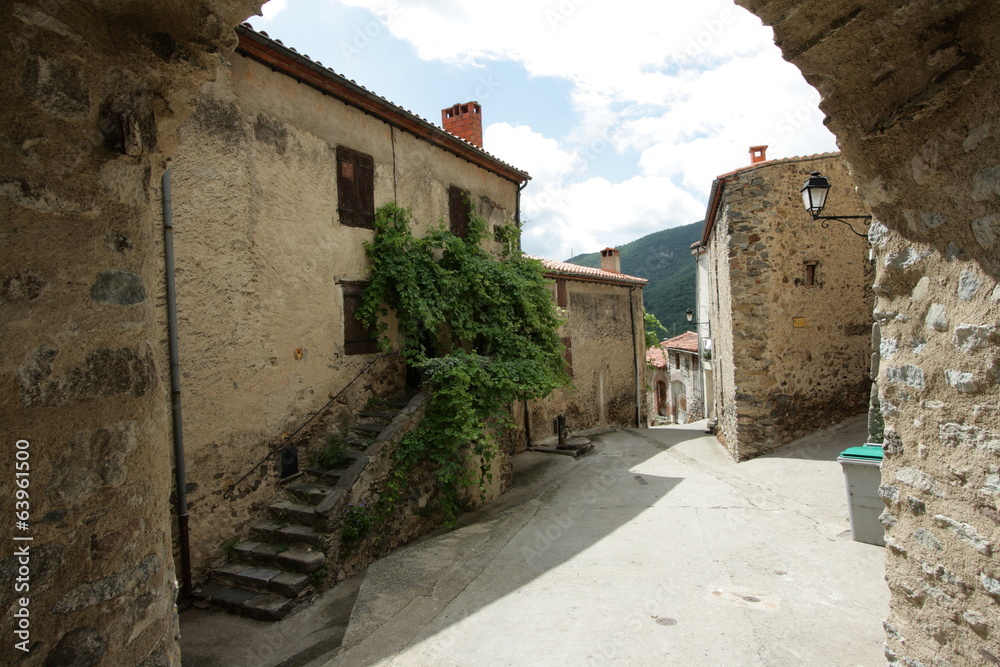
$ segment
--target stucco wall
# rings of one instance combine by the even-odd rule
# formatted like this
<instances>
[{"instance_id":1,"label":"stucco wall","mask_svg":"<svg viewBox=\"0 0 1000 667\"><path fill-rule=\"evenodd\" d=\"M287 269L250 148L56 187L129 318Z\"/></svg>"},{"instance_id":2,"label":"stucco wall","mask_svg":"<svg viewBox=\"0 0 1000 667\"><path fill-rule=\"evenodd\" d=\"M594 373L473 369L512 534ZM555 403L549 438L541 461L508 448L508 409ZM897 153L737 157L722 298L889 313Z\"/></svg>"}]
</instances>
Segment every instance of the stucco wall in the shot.
<instances>
[{"instance_id":1,"label":"stucco wall","mask_svg":"<svg viewBox=\"0 0 1000 667\"><path fill-rule=\"evenodd\" d=\"M562 312L566 320L560 331L560 336L572 338L573 386L557 390L547 399L529 402L529 408L532 440L537 442L555 434L552 424L559 414L566 414L567 426L572 432L609 425L636 426L636 365L638 361L640 389L645 386L644 336L641 286L631 289L626 286L581 281L567 278L568 305ZM555 299L555 283L551 287ZM640 396L640 406L645 401Z\"/></svg>"},{"instance_id":2,"label":"stucco wall","mask_svg":"<svg viewBox=\"0 0 1000 667\"><path fill-rule=\"evenodd\" d=\"M162 311L156 295L163 269L159 204L148 195L176 141L177 124L189 113L192 94L211 75L219 54L236 44L229 27L254 11L252 2L121 3L98 1L68 3L6 2L0 38L0 85L5 94L0 117L0 305L2 446L0 450L0 499L13 512L16 451L27 452L27 514L27 528L13 531L9 514L0 566L0 663L8 664L26 656L14 645L24 640L31 651L25 664L179 664L170 542L171 457L167 392L163 382ZM28 547L28 557L14 554L20 547ZM13 535L33 540L13 542Z\"/></svg>"},{"instance_id":3,"label":"stucco wall","mask_svg":"<svg viewBox=\"0 0 1000 667\"><path fill-rule=\"evenodd\" d=\"M1000 471L1000 341L996 335L1000 324L1000 229L996 211L1000 198L1000 136L995 118L1000 99L1000 5L994 2L829 2L790 12L790 2L740 1L775 28L776 39L787 57L823 95L823 106L862 194L884 226L874 228L871 239L876 250L876 318L880 324L882 357L878 378L886 429L886 459L882 467L887 533L887 579L891 592L886 651L890 664L963 666L1000 664L1000 568L995 551L1000 538L998 475Z\"/></svg>"},{"instance_id":4,"label":"stucco wall","mask_svg":"<svg viewBox=\"0 0 1000 667\"><path fill-rule=\"evenodd\" d=\"M709 252L722 299L712 329L718 340L712 362L724 380L716 385L717 398L725 408L719 423L729 450L738 461L755 456L849 416L866 411L870 389L869 371L872 294L867 242L836 221L827 228L811 220L802 207L800 189L812 171L822 172L833 184L824 214L863 215L866 211L854 191L846 167L839 155L773 162L739 172L727 180L721 202L722 215L714 227ZM805 263L815 264L815 285L806 285Z\"/></svg>"},{"instance_id":5,"label":"stucco wall","mask_svg":"<svg viewBox=\"0 0 1000 667\"><path fill-rule=\"evenodd\" d=\"M373 231L339 224L335 149L340 145L371 155L375 163L375 207L395 200L412 209L416 235L448 220L448 188L453 184L468 190L480 211L495 223L511 222L516 206L516 185L246 57L234 53L213 82L203 85L195 113L181 129L181 143L171 167L177 265L180 350L189 466L192 559L199 570L220 554L220 544L243 529L253 512L272 501L276 476L269 465L239 486L235 501L221 497L228 487L264 455L279 433L290 432L350 381L375 355L345 355L342 281L362 281L370 274L362 243L373 239ZM398 358L378 361L330 411L331 422L346 427L351 413L373 395L390 395L402 390L403 376Z\"/></svg>"}]
</instances>

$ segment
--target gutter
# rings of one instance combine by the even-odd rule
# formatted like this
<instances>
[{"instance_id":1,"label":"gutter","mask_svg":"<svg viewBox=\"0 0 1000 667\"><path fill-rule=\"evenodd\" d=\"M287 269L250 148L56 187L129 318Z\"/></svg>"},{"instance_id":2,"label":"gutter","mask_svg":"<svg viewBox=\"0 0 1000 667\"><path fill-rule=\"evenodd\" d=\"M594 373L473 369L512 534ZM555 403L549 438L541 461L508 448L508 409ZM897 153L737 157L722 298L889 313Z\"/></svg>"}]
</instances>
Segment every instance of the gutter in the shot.
<instances>
[{"instance_id":1,"label":"gutter","mask_svg":"<svg viewBox=\"0 0 1000 667\"><path fill-rule=\"evenodd\" d=\"M172 413L178 526L178 532L181 560L181 588L183 596L190 597L192 590L191 561L186 490L186 475L184 451L178 345L172 211L170 173L168 167L161 177L162 195L166 294L167 300Z\"/></svg>"}]
</instances>

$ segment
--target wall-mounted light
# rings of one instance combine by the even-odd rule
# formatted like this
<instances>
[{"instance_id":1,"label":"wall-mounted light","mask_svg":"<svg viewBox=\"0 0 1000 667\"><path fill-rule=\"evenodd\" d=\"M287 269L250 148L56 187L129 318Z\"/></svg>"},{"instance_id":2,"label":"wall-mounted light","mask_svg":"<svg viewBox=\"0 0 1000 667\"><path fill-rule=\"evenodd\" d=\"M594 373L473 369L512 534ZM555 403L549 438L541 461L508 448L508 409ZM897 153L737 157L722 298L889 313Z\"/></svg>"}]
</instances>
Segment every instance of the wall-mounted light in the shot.
<instances>
[{"instance_id":1,"label":"wall-mounted light","mask_svg":"<svg viewBox=\"0 0 1000 667\"><path fill-rule=\"evenodd\" d=\"M872 215L838 216L824 216L820 215L826 204L827 195L831 185L827 178L823 176L818 172L813 172L802 187L801 192L804 206L814 221L821 220L823 228L829 228L828 221L835 220L843 223L856 235L867 239L867 234L856 231L848 220L862 220L866 226L870 224Z\"/></svg>"},{"instance_id":2,"label":"wall-mounted light","mask_svg":"<svg viewBox=\"0 0 1000 667\"><path fill-rule=\"evenodd\" d=\"M694 321L694 314L691 308L688 308L685 312L685 316L688 323L692 325L699 326L704 326L709 327L710 332L710 322L702 322Z\"/></svg>"}]
</instances>

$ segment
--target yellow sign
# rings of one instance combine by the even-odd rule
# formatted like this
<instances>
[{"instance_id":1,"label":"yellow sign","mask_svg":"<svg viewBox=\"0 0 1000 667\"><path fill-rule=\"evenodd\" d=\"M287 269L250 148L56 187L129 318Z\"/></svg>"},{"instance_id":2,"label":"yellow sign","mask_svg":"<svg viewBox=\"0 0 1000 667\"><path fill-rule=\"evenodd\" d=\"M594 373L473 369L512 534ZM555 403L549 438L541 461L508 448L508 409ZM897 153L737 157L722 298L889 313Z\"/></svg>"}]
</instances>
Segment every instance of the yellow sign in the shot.
<instances>
[{"instance_id":1,"label":"yellow sign","mask_svg":"<svg viewBox=\"0 0 1000 667\"><path fill-rule=\"evenodd\" d=\"M806 319L801 317L794 317L793 320L793 328L802 328L807 326Z\"/></svg>"}]
</instances>

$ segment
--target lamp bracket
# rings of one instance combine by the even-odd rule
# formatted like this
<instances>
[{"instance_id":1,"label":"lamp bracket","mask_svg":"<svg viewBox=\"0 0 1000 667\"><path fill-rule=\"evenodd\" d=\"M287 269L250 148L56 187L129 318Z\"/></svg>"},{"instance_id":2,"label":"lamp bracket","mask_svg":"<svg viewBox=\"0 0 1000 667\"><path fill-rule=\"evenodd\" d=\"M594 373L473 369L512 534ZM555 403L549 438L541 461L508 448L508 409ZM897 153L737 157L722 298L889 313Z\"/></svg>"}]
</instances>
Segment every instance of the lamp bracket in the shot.
<instances>
[{"instance_id":1,"label":"lamp bracket","mask_svg":"<svg viewBox=\"0 0 1000 667\"><path fill-rule=\"evenodd\" d=\"M863 238L867 238L867 234L858 232L848 220L864 220L864 224L867 228L874 216L868 215L842 216L820 216L813 214L811 218L815 221L822 221L821 226L827 230L829 227L829 221L834 220L844 224L856 235Z\"/></svg>"}]
</instances>

